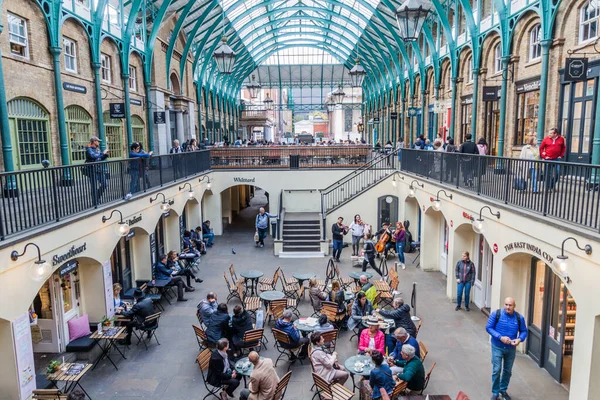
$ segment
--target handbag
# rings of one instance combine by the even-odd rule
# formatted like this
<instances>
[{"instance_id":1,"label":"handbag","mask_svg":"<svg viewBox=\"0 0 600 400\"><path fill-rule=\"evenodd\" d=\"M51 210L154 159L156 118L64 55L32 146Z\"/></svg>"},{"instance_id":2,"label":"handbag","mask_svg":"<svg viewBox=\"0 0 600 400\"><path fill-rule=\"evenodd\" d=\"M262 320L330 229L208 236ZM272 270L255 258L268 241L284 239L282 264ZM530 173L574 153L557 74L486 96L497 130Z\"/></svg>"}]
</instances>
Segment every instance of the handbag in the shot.
<instances>
[{"instance_id":1,"label":"handbag","mask_svg":"<svg viewBox=\"0 0 600 400\"><path fill-rule=\"evenodd\" d=\"M254 241L257 242L259 241L259 237L258 232L257 230L254 235Z\"/></svg>"}]
</instances>

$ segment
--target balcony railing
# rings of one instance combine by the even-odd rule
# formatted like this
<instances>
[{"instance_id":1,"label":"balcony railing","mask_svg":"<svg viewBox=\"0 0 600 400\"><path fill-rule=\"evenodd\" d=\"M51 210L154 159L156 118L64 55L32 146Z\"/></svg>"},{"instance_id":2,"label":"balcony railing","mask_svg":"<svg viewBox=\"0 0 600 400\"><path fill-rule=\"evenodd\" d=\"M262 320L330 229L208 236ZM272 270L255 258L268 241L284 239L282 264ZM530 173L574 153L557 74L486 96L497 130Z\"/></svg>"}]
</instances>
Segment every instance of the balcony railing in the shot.
<instances>
[{"instance_id":1,"label":"balcony railing","mask_svg":"<svg viewBox=\"0 0 600 400\"><path fill-rule=\"evenodd\" d=\"M361 145L341 146L288 146L266 147L239 147L217 148L211 149L211 166L215 169L291 169L330 168L355 168L363 165L379 155L379 150Z\"/></svg>"},{"instance_id":2,"label":"balcony railing","mask_svg":"<svg viewBox=\"0 0 600 400\"><path fill-rule=\"evenodd\" d=\"M431 180L452 185L464 190L549 217L598 231L600 227L599 207L600 203L600 166L594 165L549 161L538 161L509 158L406 149L401 150L401 170L415 174Z\"/></svg>"},{"instance_id":3,"label":"balcony railing","mask_svg":"<svg viewBox=\"0 0 600 400\"><path fill-rule=\"evenodd\" d=\"M48 224L58 222L67 218L90 211L104 205L122 200L131 195L171 183L210 170L210 151L202 151L161 156L155 156L148 159L129 159L25 171L0 173L0 182L4 191L0 202L0 241L20 233Z\"/></svg>"}]
</instances>

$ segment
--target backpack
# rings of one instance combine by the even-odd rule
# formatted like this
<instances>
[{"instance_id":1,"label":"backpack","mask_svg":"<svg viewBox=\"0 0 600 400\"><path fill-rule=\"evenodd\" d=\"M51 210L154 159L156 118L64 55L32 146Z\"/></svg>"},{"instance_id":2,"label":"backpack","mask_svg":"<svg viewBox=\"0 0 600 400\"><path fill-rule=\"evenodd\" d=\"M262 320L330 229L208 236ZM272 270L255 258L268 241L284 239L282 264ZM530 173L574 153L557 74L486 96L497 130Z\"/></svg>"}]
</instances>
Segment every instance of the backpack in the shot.
<instances>
[{"instance_id":1,"label":"backpack","mask_svg":"<svg viewBox=\"0 0 600 400\"><path fill-rule=\"evenodd\" d=\"M415 249L414 245L412 244L413 240L413 238L412 234L409 230L410 223L407 219L405 222L404 220L404 227L406 232L405 235L405 243L404 252L407 253L412 253Z\"/></svg>"},{"instance_id":2,"label":"backpack","mask_svg":"<svg viewBox=\"0 0 600 400\"><path fill-rule=\"evenodd\" d=\"M521 316L516 310L515 312L517 319L518 333L521 333ZM496 326L500 318L501 310L499 309L496 310L495 319L495 324Z\"/></svg>"}]
</instances>

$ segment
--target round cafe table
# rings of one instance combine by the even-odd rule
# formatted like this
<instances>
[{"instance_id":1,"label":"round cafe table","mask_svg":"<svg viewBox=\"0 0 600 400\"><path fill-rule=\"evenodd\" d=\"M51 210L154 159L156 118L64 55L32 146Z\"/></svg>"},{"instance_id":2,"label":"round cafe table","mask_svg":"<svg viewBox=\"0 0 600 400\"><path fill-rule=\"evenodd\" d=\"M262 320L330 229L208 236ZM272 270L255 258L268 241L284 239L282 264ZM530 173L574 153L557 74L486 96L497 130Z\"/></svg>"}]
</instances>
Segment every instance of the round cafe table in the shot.
<instances>
[{"instance_id":1,"label":"round cafe table","mask_svg":"<svg viewBox=\"0 0 600 400\"><path fill-rule=\"evenodd\" d=\"M298 280L299 286L300 287L304 286L303 285L304 281L308 280L313 277L316 277L316 275L317 274L308 272L309 273L299 272L295 272L291 275ZM304 290L302 293L304 298Z\"/></svg>"},{"instance_id":2,"label":"round cafe table","mask_svg":"<svg viewBox=\"0 0 600 400\"><path fill-rule=\"evenodd\" d=\"M259 296L263 301L266 309L268 310L269 305L270 301L276 300L283 299L285 298L285 294L283 292L279 291L262 291L259 295Z\"/></svg>"},{"instance_id":3,"label":"round cafe table","mask_svg":"<svg viewBox=\"0 0 600 400\"><path fill-rule=\"evenodd\" d=\"M257 291L258 280L264 275L264 273L260 271L256 270L247 270L245 271L241 271L240 274L245 280L245 284L247 289L248 287L248 281L250 281L251 282L250 287L250 296L254 296Z\"/></svg>"},{"instance_id":4,"label":"round cafe table","mask_svg":"<svg viewBox=\"0 0 600 400\"><path fill-rule=\"evenodd\" d=\"M373 276L374 275L368 272L364 272L360 271L361 272L355 271L357 272L352 272L348 274L349 277L354 279L355 285L359 285L360 276L363 275L364 275L369 279L371 279Z\"/></svg>"},{"instance_id":5,"label":"round cafe table","mask_svg":"<svg viewBox=\"0 0 600 400\"><path fill-rule=\"evenodd\" d=\"M254 366L250 361L249 363L249 358L247 357L243 357L236 362L234 367L237 374L238 374L244 378L244 384L246 388L247 386L246 377L250 377L251 373L253 372ZM265 359L261 355L260 360ZM246 364L247 362L247 366L245 369Z\"/></svg>"},{"instance_id":6,"label":"round cafe table","mask_svg":"<svg viewBox=\"0 0 600 400\"><path fill-rule=\"evenodd\" d=\"M354 389L358 389L360 394L360 386L357 386L355 380L354 375L359 375L363 377L369 377L374 365L372 361L370 356L362 355L357 355L347 359L344 363L344 367L349 373L352 380ZM356 371L355 366L355 362L361 362L364 366L362 371Z\"/></svg>"},{"instance_id":7,"label":"round cafe table","mask_svg":"<svg viewBox=\"0 0 600 400\"><path fill-rule=\"evenodd\" d=\"M294 320L293 324L302 334L305 337L316 329L317 325L313 326L302 323L300 323L300 320Z\"/></svg>"}]
</instances>

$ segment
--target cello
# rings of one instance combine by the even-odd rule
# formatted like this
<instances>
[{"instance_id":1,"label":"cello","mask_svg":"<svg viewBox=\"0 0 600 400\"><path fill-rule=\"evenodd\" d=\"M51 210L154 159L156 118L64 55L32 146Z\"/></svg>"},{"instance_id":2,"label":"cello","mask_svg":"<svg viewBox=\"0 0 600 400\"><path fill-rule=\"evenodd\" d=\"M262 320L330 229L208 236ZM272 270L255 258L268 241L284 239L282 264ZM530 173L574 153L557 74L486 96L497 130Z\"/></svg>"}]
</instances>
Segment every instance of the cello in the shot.
<instances>
[{"instance_id":1,"label":"cello","mask_svg":"<svg viewBox=\"0 0 600 400\"><path fill-rule=\"evenodd\" d=\"M389 232L389 226L388 226L381 235L376 245L375 244L375 248L378 253L382 253L385 249L386 243L390 240L391 236Z\"/></svg>"}]
</instances>

